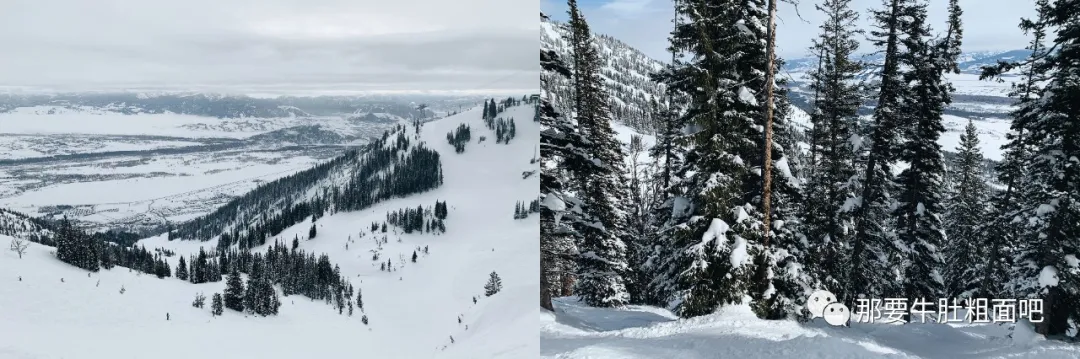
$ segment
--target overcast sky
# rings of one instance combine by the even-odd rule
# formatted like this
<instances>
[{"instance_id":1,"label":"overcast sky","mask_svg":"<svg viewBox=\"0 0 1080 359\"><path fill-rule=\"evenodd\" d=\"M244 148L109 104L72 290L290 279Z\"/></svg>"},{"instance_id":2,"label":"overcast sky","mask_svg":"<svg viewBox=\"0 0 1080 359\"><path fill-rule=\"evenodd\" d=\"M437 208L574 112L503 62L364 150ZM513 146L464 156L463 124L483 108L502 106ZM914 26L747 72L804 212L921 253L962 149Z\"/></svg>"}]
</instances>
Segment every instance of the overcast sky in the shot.
<instances>
[{"instance_id":1,"label":"overcast sky","mask_svg":"<svg viewBox=\"0 0 1080 359\"><path fill-rule=\"evenodd\" d=\"M155 89L269 93L426 91L529 90L538 88L537 32L536 1L522 0L196 0L168 1L118 0L0 0L0 87L69 90Z\"/></svg>"},{"instance_id":2,"label":"overcast sky","mask_svg":"<svg viewBox=\"0 0 1080 359\"><path fill-rule=\"evenodd\" d=\"M667 37L673 26L672 20L674 13L672 0L578 0L579 5L594 32L603 33L616 37L644 52L651 57L664 61L669 60L671 55L666 51ZM962 19L964 32L963 51L1000 50L1022 49L1028 40L1017 26L1021 18L1034 16L1034 0L960 0L959 4L964 12ZM814 7L821 0L797 0L799 4L797 8L801 18L796 14L796 7L786 2L780 2L778 6L777 53L786 58L806 57L812 38L819 34L818 26L824 18ZM929 20L935 31L945 30L948 0L931 0L929 7ZM860 12L860 21L864 29L870 29L868 9L881 7L882 0L852 0L852 7ZM541 10L562 22L566 20L566 1L554 0L541 0ZM868 53L876 51L864 43L859 51Z\"/></svg>"}]
</instances>

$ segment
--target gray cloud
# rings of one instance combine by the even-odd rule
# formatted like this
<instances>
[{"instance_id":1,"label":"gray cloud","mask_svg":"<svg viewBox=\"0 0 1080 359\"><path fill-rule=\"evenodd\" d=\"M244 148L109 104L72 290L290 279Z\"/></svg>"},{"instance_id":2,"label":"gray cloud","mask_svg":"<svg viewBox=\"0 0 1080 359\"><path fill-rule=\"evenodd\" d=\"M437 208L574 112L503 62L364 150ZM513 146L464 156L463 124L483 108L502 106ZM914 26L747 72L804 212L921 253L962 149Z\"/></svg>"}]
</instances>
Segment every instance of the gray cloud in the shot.
<instances>
[{"instance_id":1,"label":"gray cloud","mask_svg":"<svg viewBox=\"0 0 1080 359\"><path fill-rule=\"evenodd\" d=\"M208 90L216 88L240 91L247 87L288 93L289 87L314 89L323 84L344 91L456 91L486 89L532 89L537 87L536 36L539 26L527 0L463 0L447 1L413 0L372 1L338 0L189 0L177 2L127 0L11 0L0 3L0 43L6 48L0 59L0 84L12 88L47 88L61 90L140 88L188 90L198 87Z\"/></svg>"},{"instance_id":2,"label":"gray cloud","mask_svg":"<svg viewBox=\"0 0 1080 359\"><path fill-rule=\"evenodd\" d=\"M614 36L641 50L650 56L659 60L670 59L670 54L666 52L667 37L672 28L673 0L579 0L593 31ZM1023 48L1028 40L1017 26L1021 17L1034 16L1032 0L960 0L963 11L964 41L964 51L1007 50ZM777 51L782 56L791 58L807 56L810 41L819 33L818 26L824 18L814 7L821 0L796 0L800 4L797 8L786 1L779 2L778 9ZM947 16L947 0L930 0L929 5L929 22L938 30L943 30ZM860 26L864 29L870 29L868 9L881 7L881 0L852 0L852 7L860 13ZM552 0L541 0L541 9L555 18L565 21L566 1ZM867 52L875 51L864 41L861 51Z\"/></svg>"}]
</instances>

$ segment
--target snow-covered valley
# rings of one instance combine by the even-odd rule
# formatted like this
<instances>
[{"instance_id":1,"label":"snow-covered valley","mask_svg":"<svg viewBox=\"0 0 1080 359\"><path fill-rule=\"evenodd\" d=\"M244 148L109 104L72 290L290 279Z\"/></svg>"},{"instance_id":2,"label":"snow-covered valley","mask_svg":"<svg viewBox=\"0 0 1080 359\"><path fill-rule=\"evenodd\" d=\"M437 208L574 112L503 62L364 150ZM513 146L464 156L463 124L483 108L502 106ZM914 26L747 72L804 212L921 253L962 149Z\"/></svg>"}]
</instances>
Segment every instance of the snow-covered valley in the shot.
<instances>
[{"instance_id":1,"label":"snow-covered valley","mask_svg":"<svg viewBox=\"0 0 1080 359\"><path fill-rule=\"evenodd\" d=\"M171 113L124 113L110 107L40 105L0 110L0 206L39 216L58 218L65 215L101 229L155 230L167 221L178 222L204 214L260 184L285 176L341 154L347 149L362 145L389 128L411 121L390 113L357 111L350 113L277 117L216 117ZM381 105L369 105L371 111L385 111Z\"/></svg>"}]
</instances>

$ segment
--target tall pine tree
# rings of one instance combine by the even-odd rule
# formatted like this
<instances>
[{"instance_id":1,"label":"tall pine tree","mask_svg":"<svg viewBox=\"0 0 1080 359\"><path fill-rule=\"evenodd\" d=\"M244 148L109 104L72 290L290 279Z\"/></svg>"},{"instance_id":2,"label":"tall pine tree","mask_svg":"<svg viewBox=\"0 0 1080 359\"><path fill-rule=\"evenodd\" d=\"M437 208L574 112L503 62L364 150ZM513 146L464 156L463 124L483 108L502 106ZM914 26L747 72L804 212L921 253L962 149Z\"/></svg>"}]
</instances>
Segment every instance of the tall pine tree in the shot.
<instances>
[{"instance_id":1,"label":"tall pine tree","mask_svg":"<svg viewBox=\"0 0 1080 359\"><path fill-rule=\"evenodd\" d=\"M866 65L852 59L859 47L857 36L862 32L855 29L858 13L851 9L849 0L827 0L817 7L827 16L820 27L821 33L811 49L819 55L817 70L811 73L812 88L817 95L813 104L812 155L805 211L811 248L806 258L807 264L824 287L835 293L840 293L847 269L847 258L854 228L852 213L846 205L856 195L857 183L851 181L855 175L855 148L852 140L857 134L857 112L863 100L863 87L856 78Z\"/></svg>"},{"instance_id":2,"label":"tall pine tree","mask_svg":"<svg viewBox=\"0 0 1080 359\"><path fill-rule=\"evenodd\" d=\"M1039 100L1028 104L1025 127L1031 136L1025 142L1032 150L1027 159L1027 169L1018 222L1029 227L1018 240L1014 276L1018 296L1042 298L1044 305L1044 320L1036 325L1036 332L1046 335L1059 335L1074 327L1080 320L1080 273L1077 269L1077 257L1080 253L1080 161L1080 100L1080 32L1080 0L1058 0L1039 11L1046 14L1047 24L1056 30L1053 42L1058 51L1046 53L1046 61L1033 71L1043 76L1048 76L1049 81L1041 91Z\"/></svg>"},{"instance_id":3,"label":"tall pine tree","mask_svg":"<svg viewBox=\"0 0 1080 359\"><path fill-rule=\"evenodd\" d=\"M982 242L985 234L980 225L986 221L988 210L986 205L987 189L981 175L983 160L979 147L978 133L973 121L969 122L960 138L960 146L957 150L957 156L953 167L957 173L957 186L949 201L950 205L945 220L945 226L948 242L945 248L945 269L943 274L945 281L945 296L949 298L972 298L976 296L985 268L985 260L988 256L987 249Z\"/></svg>"},{"instance_id":4,"label":"tall pine tree","mask_svg":"<svg viewBox=\"0 0 1080 359\"><path fill-rule=\"evenodd\" d=\"M903 78L910 87L906 101L901 105L903 126L900 133L906 140L900 147L899 159L909 165L897 178L899 186L898 205L895 210L897 238L902 247L899 253L903 258L902 295L910 300L921 298L939 298L945 292L942 273L944 262L941 249L945 244L945 234L941 219L944 214L944 200L943 196L945 165L938 139L945 130L942 120L943 109L950 103L951 85L944 80L945 73L954 69L960 41L959 16L950 17L949 31L940 44L934 41L926 20L926 5L921 3L912 6L903 44L906 50L902 55L902 64L910 69ZM951 11L956 12L960 8L953 6Z\"/></svg>"},{"instance_id":5,"label":"tall pine tree","mask_svg":"<svg viewBox=\"0 0 1080 359\"><path fill-rule=\"evenodd\" d=\"M578 184L577 188L588 212L594 217L595 222L581 224L578 229L582 233L576 290L581 299L589 305L606 307L622 305L630 301L624 276L628 270L625 241L627 237L625 215L618 202L626 200L624 189L619 182L624 178L623 159L621 147L610 124L610 116L603 81L600 76L601 62L587 23L578 8L575 0L569 0L570 30L569 40L574 57L573 80L577 126L587 141L590 159L600 165L574 169Z\"/></svg>"},{"instance_id":6,"label":"tall pine tree","mask_svg":"<svg viewBox=\"0 0 1080 359\"><path fill-rule=\"evenodd\" d=\"M570 78L570 72L554 51L541 51L540 61L542 69L541 82L542 94L539 105L541 131L540 138L541 165L540 246L540 285L541 307L554 311L552 298L564 293L565 283L569 283L573 277L577 249L576 244L581 234L575 230L574 222L590 220L581 209L581 203L569 190L570 176L567 168L581 168L596 164L589 160L584 139L568 116L557 111L553 102L567 102L570 98L560 98L548 88L552 77Z\"/></svg>"},{"instance_id":7,"label":"tall pine tree","mask_svg":"<svg viewBox=\"0 0 1080 359\"><path fill-rule=\"evenodd\" d=\"M903 102L909 90L901 68L902 43L915 11L914 0L884 0L883 9L870 11L877 28L871 32L873 45L883 50L884 64L881 70L877 101L870 127L861 131L860 142L869 142L868 150L860 161L863 161L858 196L851 199L857 207L854 214L855 228L848 268L839 297L851 306L856 296L878 297L899 294L899 288L894 284L895 280L903 275L900 268L893 267L901 250L896 244L892 230L895 222L889 214L895 203L894 194L896 187L892 168L899 158L903 108Z\"/></svg>"}]
</instances>

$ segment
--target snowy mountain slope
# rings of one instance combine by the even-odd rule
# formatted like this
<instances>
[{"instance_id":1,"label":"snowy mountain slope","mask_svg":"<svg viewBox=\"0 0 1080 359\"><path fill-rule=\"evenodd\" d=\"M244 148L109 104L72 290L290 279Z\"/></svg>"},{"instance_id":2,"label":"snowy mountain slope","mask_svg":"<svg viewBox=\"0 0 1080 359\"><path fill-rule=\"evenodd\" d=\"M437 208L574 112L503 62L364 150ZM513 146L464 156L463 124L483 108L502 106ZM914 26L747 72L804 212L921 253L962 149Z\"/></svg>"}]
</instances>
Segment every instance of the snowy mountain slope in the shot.
<instances>
[{"instance_id":1,"label":"snowy mountain slope","mask_svg":"<svg viewBox=\"0 0 1080 359\"><path fill-rule=\"evenodd\" d=\"M21 213L2 208L0 208L0 235L27 240L45 238L53 235L53 231L51 227L45 223ZM8 243L10 241L3 241L0 245Z\"/></svg>"},{"instance_id":2,"label":"snowy mountain slope","mask_svg":"<svg viewBox=\"0 0 1080 359\"><path fill-rule=\"evenodd\" d=\"M977 75L981 73L981 67L994 65L999 61L1018 61L1023 59L1030 55L1030 50L1021 50L987 51L976 51L964 52L957 60L959 69L965 74ZM817 65L817 59L812 57L786 59L783 70L789 72L805 73L814 69ZM884 59L883 54L879 53L855 55L855 57L876 67L883 67Z\"/></svg>"},{"instance_id":3,"label":"snowy mountain slope","mask_svg":"<svg viewBox=\"0 0 1080 359\"><path fill-rule=\"evenodd\" d=\"M663 63L647 56L640 51L611 36L593 33L593 38L599 49L599 55L602 63L601 72L610 99L612 118L619 122L628 124L642 131L646 130L641 124L643 111L648 110L649 100L662 94L662 87L649 79L649 75L663 68ZM568 32L565 24L552 20L541 18L541 50L554 50L561 57L565 59L571 58L571 50L564 37ZM569 97L570 83L563 79L551 79L550 87L562 97ZM570 113L568 108L560 108L561 113ZM566 66L572 66L571 62L567 60Z\"/></svg>"},{"instance_id":4,"label":"snowy mountain slope","mask_svg":"<svg viewBox=\"0 0 1080 359\"><path fill-rule=\"evenodd\" d=\"M634 358L821 358L825 359L906 358L946 359L973 358L1080 358L1080 346L1042 339L1031 331L1029 323L1017 323L1014 330L1009 325L916 323L903 325L854 323L849 327L832 327L820 319L803 325L793 321L769 321L758 319L747 306L729 306L721 313L685 320L676 320L674 314L659 308L632 306L622 309L602 309L583 306L572 297L555 300L557 313L541 312L541 358L577 359Z\"/></svg>"},{"instance_id":5,"label":"snowy mountain slope","mask_svg":"<svg viewBox=\"0 0 1080 359\"><path fill-rule=\"evenodd\" d=\"M516 202L538 197L538 175L522 179L522 171L538 169L530 161L539 134L531 106L515 106L499 115L517 119L517 136L508 144L471 142L460 155L445 140L446 133L463 123L470 125L474 136L495 137L480 118L480 108L424 124L419 136L425 145L439 153L445 182L438 188L400 198L389 199L359 211L330 213L317 220L318 236L298 242L300 249L327 254L354 286L362 291L369 325L361 324L359 312L353 316L341 315L328 305L297 295L283 297L279 315L263 318L226 310L222 317L212 318L208 308L196 309L190 304L197 291L209 295L222 291L225 282L193 284L172 278L160 279L118 267L90 274L54 259L51 247L34 244L23 260L7 250L0 254L0 333L0 357L25 358L181 358L204 357L241 358L358 357L413 358L534 358L539 349L533 300L538 290L538 222L535 214L525 220L513 220L512 208ZM429 205L445 200L449 207L445 235L386 232L387 242L377 247L369 224L385 220L388 211ZM145 248L167 248L178 254L167 259L175 267L178 257L216 247L216 241L168 241L164 235L139 241ZM305 238L311 225L310 217L281 231L281 239ZM492 270L502 278L503 290L485 298L483 286ZM379 270L380 261L372 261L373 250L399 268L392 273ZM416 264L407 259L417 247L429 247L429 254L420 253ZM55 345L56 337L66 338L64 345Z\"/></svg>"}]
</instances>

